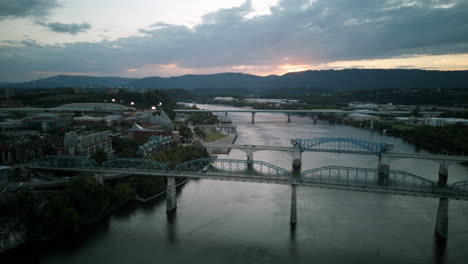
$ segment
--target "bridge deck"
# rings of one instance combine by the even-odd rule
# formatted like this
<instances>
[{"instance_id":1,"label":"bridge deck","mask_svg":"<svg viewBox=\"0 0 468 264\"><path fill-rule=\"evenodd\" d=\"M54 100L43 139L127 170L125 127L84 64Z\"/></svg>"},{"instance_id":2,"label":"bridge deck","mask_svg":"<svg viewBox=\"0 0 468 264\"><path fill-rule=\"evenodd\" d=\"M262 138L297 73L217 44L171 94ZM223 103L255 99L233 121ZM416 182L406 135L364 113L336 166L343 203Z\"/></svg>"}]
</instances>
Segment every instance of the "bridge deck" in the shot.
<instances>
[{"instance_id":1,"label":"bridge deck","mask_svg":"<svg viewBox=\"0 0 468 264\"><path fill-rule=\"evenodd\" d=\"M196 172L157 170L127 169L74 168L60 168L41 166L33 166L32 169L65 171L97 173L110 173L113 175L104 176L105 180L121 178L138 175L141 176L167 177L176 177L231 181L276 184L280 184L315 187L324 188L375 193L383 193L421 197L444 198L460 200L468 200L468 195L462 193L458 193L446 188L434 190L435 189L421 190L410 188L406 189L402 188L395 188L391 186L379 186L374 181L366 183L361 182L359 185L346 185L342 182L331 182L327 183L310 181L306 179L295 179L291 180L287 178L268 175L235 173L231 174L211 172ZM41 188L41 183L34 183L30 188ZM70 183L70 181L63 181L59 183L65 185ZM45 188L47 183L43 183Z\"/></svg>"}]
</instances>

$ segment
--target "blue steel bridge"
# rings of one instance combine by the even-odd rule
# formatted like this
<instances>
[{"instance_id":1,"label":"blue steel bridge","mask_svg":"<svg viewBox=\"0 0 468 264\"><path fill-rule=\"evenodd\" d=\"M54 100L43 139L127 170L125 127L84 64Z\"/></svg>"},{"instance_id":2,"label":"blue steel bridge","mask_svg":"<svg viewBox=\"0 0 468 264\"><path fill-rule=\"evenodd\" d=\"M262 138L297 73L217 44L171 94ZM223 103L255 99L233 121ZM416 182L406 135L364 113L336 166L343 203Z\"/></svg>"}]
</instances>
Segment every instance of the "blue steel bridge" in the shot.
<instances>
[{"instance_id":1,"label":"blue steel bridge","mask_svg":"<svg viewBox=\"0 0 468 264\"><path fill-rule=\"evenodd\" d=\"M103 183L107 180L132 176L142 176L163 177L167 178L167 187L166 206L168 212L176 209L175 182L176 177L222 180L244 182L253 182L290 185L292 189L291 202L291 223L295 224L297 219L296 206L296 186L316 187L355 191L439 198L439 206L436 221L436 234L443 239L447 238L448 218L448 199L468 200L468 181L464 181L447 184L447 167L450 162L457 162L468 161L468 157L428 155L401 153L390 153L391 144L370 142L355 139L335 138L319 138L317 139L297 139L292 141L293 147L234 145L221 145L225 147L237 148L247 153L247 160L205 158L192 160L179 164L173 168L169 168L166 164L150 159L121 158L108 160L99 166L96 161L88 157L70 156L49 156L30 165L30 169L35 170L61 171L72 172L87 172L93 174L99 182ZM293 165L297 155L305 151L331 152L336 153L378 155L380 164L375 168L366 168L335 166L329 166L302 171L292 171L261 161L253 160L253 152L264 149L285 151L293 155ZM441 162L439 173L439 180L436 182L411 173L399 170L392 170L381 160L407 158L427 158ZM212 146L206 145L207 149L221 147L216 145ZM42 188L41 184L36 183L33 188Z\"/></svg>"}]
</instances>

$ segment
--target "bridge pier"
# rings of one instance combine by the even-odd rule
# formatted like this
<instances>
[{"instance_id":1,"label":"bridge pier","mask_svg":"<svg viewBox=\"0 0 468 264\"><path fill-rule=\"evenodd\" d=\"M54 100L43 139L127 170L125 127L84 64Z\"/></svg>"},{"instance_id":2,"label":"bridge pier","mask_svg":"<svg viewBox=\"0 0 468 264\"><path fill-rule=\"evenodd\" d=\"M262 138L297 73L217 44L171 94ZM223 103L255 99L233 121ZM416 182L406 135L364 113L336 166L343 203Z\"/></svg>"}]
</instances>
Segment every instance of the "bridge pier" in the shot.
<instances>
[{"instance_id":1,"label":"bridge pier","mask_svg":"<svg viewBox=\"0 0 468 264\"><path fill-rule=\"evenodd\" d=\"M313 124L317 124L318 117L317 114L314 114L313 117Z\"/></svg>"},{"instance_id":2,"label":"bridge pier","mask_svg":"<svg viewBox=\"0 0 468 264\"><path fill-rule=\"evenodd\" d=\"M297 203L296 190L297 186L294 182L291 186L292 187L291 200L290 219L290 223L291 225L295 225L297 222Z\"/></svg>"},{"instance_id":3,"label":"bridge pier","mask_svg":"<svg viewBox=\"0 0 468 264\"><path fill-rule=\"evenodd\" d=\"M445 242L448 237L448 206L449 200L446 198L439 198L439 202L438 207L436 219L435 229L435 233L438 240ZM438 180L437 185L438 183L439 188L447 188L448 172L448 167L446 161L441 161L439 167Z\"/></svg>"},{"instance_id":4,"label":"bridge pier","mask_svg":"<svg viewBox=\"0 0 468 264\"><path fill-rule=\"evenodd\" d=\"M252 117L252 121L251 121L253 125L255 122L255 112L251 112Z\"/></svg>"},{"instance_id":5,"label":"bridge pier","mask_svg":"<svg viewBox=\"0 0 468 264\"><path fill-rule=\"evenodd\" d=\"M289 123L291 123L291 114L289 113L287 114L288 122Z\"/></svg>"},{"instance_id":6,"label":"bridge pier","mask_svg":"<svg viewBox=\"0 0 468 264\"><path fill-rule=\"evenodd\" d=\"M377 167L378 175L378 184L381 185L387 185L389 182L389 165L382 161L382 157L380 156L379 155L378 169Z\"/></svg>"},{"instance_id":7,"label":"bridge pier","mask_svg":"<svg viewBox=\"0 0 468 264\"><path fill-rule=\"evenodd\" d=\"M301 154L302 154L301 151L297 150L298 151L294 151L292 156L293 156L292 164L293 170L294 171L300 172L302 163Z\"/></svg>"},{"instance_id":8,"label":"bridge pier","mask_svg":"<svg viewBox=\"0 0 468 264\"><path fill-rule=\"evenodd\" d=\"M166 210L167 212L171 212L175 210L177 206L176 193L176 188L175 177L167 177L166 194Z\"/></svg>"},{"instance_id":9,"label":"bridge pier","mask_svg":"<svg viewBox=\"0 0 468 264\"><path fill-rule=\"evenodd\" d=\"M370 130L373 130L374 128L374 120L370 120Z\"/></svg>"},{"instance_id":10,"label":"bridge pier","mask_svg":"<svg viewBox=\"0 0 468 264\"><path fill-rule=\"evenodd\" d=\"M254 170L253 169L253 151L249 149L249 151L248 149L246 153L247 155L247 169L250 171Z\"/></svg>"},{"instance_id":11,"label":"bridge pier","mask_svg":"<svg viewBox=\"0 0 468 264\"><path fill-rule=\"evenodd\" d=\"M439 165L438 179L438 183L437 183L439 187L446 187L448 178L448 166L446 161L441 161Z\"/></svg>"}]
</instances>

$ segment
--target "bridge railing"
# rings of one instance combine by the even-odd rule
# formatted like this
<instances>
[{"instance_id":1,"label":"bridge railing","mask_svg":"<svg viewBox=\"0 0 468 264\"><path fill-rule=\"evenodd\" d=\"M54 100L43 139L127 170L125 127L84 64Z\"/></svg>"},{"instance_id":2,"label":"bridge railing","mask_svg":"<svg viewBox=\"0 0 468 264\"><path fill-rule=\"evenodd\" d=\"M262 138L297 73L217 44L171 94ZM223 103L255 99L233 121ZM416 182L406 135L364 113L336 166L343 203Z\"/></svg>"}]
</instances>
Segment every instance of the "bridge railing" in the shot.
<instances>
[{"instance_id":1,"label":"bridge railing","mask_svg":"<svg viewBox=\"0 0 468 264\"><path fill-rule=\"evenodd\" d=\"M282 181L287 181L291 179L290 173L284 169L262 161L252 161L229 159L203 158L185 162L177 165L173 170L177 173L182 173L186 172L198 174L206 176L207 175L215 175L227 177L241 177L255 179L266 179Z\"/></svg>"},{"instance_id":2,"label":"bridge railing","mask_svg":"<svg viewBox=\"0 0 468 264\"><path fill-rule=\"evenodd\" d=\"M51 167L60 168L94 168L96 169L100 167L95 160L87 157L77 156L71 156L53 155L49 155L42 159L35 162L35 166Z\"/></svg>"},{"instance_id":3,"label":"bridge railing","mask_svg":"<svg viewBox=\"0 0 468 264\"><path fill-rule=\"evenodd\" d=\"M468 196L468 181L460 181L462 182L457 182L452 184L449 188L452 193L456 195Z\"/></svg>"},{"instance_id":4,"label":"bridge railing","mask_svg":"<svg viewBox=\"0 0 468 264\"><path fill-rule=\"evenodd\" d=\"M404 171L388 170L388 178L383 181L377 169L367 168L346 167L334 166L325 167L308 170L301 173L300 177L300 181L306 183L322 184L355 187L369 187L383 189L388 189L402 191L416 191L430 193L438 193L438 186L432 181L426 179Z\"/></svg>"},{"instance_id":5,"label":"bridge railing","mask_svg":"<svg viewBox=\"0 0 468 264\"><path fill-rule=\"evenodd\" d=\"M127 170L160 170L165 171L169 170L168 166L164 163L155 160L149 159L126 158L116 158L118 159L113 159L103 162L100 168L104 170L126 169Z\"/></svg>"}]
</instances>

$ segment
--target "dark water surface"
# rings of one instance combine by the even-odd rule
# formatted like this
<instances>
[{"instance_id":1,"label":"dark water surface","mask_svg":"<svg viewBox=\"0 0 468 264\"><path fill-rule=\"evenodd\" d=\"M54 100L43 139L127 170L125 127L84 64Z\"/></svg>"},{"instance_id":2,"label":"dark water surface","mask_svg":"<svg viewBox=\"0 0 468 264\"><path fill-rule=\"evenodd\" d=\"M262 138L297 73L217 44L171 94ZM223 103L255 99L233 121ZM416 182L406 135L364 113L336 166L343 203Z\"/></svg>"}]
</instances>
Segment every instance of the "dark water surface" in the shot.
<instances>
[{"instance_id":1,"label":"dark water surface","mask_svg":"<svg viewBox=\"0 0 468 264\"><path fill-rule=\"evenodd\" d=\"M449 201L449 239L444 249L438 246L433 236L438 199L343 191L298 186L297 198L298 206L298 224L292 229L289 222L291 187L271 184L229 182L208 180L195 180L188 183L178 191L178 207L175 215L167 216L164 199L141 204L132 204L82 232L79 237L68 243L56 242L19 248L8 254L8 259L24 260L33 263L240 263L468 263L468 202ZM255 125L250 124L251 114L233 114L232 118L238 129L239 137L237 143L244 144L289 146L291 138L334 137L352 137L366 140L390 142L394 144L394 150L400 152L416 152L415 147L398 139L343 125L331 125L322 120L315 126L310 118L294 116L288 125L286 116L281 114L257 114ZM377 168L377 158L370 156L316 153L303 153L303 170L331 165ZM404 170L432 180L437 180L438 164L431 161L406 159L394 161L390 165L391 169ZM292 161L290 155L280 152L263 151L254 153L254 158L290 169ZM468 179L468 169L460 165L451 165L449 169L449 183ZM229 158L247 159L242 152L234 150L230 153ZM224 108L220 106L208 106L212 108Z\"/></svg>"}]
</instances>

